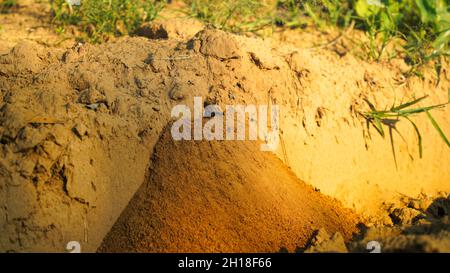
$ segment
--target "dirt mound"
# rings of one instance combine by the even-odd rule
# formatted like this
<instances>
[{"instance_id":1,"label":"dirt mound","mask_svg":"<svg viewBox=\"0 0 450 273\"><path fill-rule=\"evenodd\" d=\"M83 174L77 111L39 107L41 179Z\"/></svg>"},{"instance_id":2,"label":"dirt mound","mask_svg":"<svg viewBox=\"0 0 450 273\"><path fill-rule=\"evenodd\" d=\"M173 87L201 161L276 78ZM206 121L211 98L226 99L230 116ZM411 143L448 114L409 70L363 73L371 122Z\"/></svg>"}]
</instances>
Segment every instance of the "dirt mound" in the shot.
<instances>
[{"instance_id":1,"label":"dirt mound","mask_svg":"<svg viewBox=\"0 0 450 273\"><path fill-rule=\"evenodd\" d=\"M340 231L348 240L356 230L357 218L352 211L342 208L338 202L321 194L297 178L280 160L270 153L261 152L257 142L243 141L174 141L168 130L156 146L151 165L146 180L105 239L99 251L116 252L275 252L283 248L293 251L298 248L302 248L309 239L314 229L323 227L334 232Z\"/></svg>"},{"instance_id":2,"label":"dirt mound","mask_svg":"<svg viewBox=\"0 0 450 273\"><path fill-rule=\"evenodd\" d=\"M450 192L450 153L426 117L413 118L422 133L425 158L419 159L416 133L409 123L399 122L394 142L398 168L394 164L390 139L379 136L359 114L369 109L366 100L383 110L401 97L403 101L428 94L427 105L446 102L450 84L448 63L444 63L440 82L428 71L424 71L427 80L416 78L404 79L398 66L390 64L373 64L360 61L348 54L343 57L325 49L301 49L295 46L295 41L285 44L269 39L265 40L234 35L216 30L204 29L191 39L172 29L166 39L152 40L140 37L127 37L100 45L77 44L67 50L41 46L31 43L21 43L7 54L0 56L0 229L0 251L64 251L68 241L81 241L83 251L95 251L128 202L144 180L153 148L164 128L170 120L170 110L180 103L191 106L194 96L201 96L206 104L232 105L243 104L267 105L276 104L281 108L279 145L275 153L297 177L360 213L376 216L388 205L404 195L414 197L422 192L431 196L440 191ZM450 131L449 107L432 113L444 132ZM167 22L157 27L166 28ZM174 40L170 33L178 34Z\"/></svg>"}]
</instances>

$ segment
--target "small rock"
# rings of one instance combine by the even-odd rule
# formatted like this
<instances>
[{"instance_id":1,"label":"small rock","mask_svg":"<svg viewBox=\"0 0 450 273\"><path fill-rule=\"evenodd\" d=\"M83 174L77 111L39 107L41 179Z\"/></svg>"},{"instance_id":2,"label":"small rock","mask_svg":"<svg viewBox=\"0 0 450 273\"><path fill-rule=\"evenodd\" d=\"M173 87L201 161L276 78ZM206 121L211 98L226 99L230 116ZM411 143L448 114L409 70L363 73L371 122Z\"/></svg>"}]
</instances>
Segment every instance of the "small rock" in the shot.
<instances>
[{"instance_id":1,"label":"small rock","mask_svg":"<svg viewBox=\"0 0 450 273\"><path fill-rule=\"evenodd\" d=\"M325 229L321 228L316 233L312 240L311 239L310 245L305 252L308 253L332 253L330 252L337 253L347 253L348 250L345 244L345 241L342 235L338 232L331 236L328 233Z\"/></svg>"},{"instance_id":2,"label":"small rock","mask_svg":"<svg viewBox=\"0 0 450 273\"><path fill-rule=\"evenodd\" d=\"M199 36L202 41L200 52L207 56L212 56L220 59L224 59L239 58L242 54L239 48L235 39L232 35L222 31L216 30L205 30L201 32L200 31Z\"/></svg>"},{"instance_id":3,"label":"small rock","mask_svg":"<svg viewBox=\"0 0 450 273\"><path fill-rule=\"evenodd\" d=\"M87 133L88 130L86 126L82 123L77 123L73 129L73 131L76 135L82 139Z\"/></svg>"},{"instance_id":4,"label":"small rock","mask_svg":"<svg viewBox=\"0 0 450 273\"><path fill-rule=\"evenodd\" d=\"M185 92L183 88L182 89L179 85L175 85L169 92L169 96L172 100L179 101L184 99L185 97L184 92Z\"/></svg>"},{"instance_id":5,"label":"small rock","mask_svg":"<svg viewBox=\"0 0 450 273\"><path fill-rule=\"evenodd\" d=\"M415 222L421 218L425 217L422 212L418 211L418 210L406 207L404 208L396 208L391 211L390 216L394 224L411 224Z\"/></svg>"}]
</instances>

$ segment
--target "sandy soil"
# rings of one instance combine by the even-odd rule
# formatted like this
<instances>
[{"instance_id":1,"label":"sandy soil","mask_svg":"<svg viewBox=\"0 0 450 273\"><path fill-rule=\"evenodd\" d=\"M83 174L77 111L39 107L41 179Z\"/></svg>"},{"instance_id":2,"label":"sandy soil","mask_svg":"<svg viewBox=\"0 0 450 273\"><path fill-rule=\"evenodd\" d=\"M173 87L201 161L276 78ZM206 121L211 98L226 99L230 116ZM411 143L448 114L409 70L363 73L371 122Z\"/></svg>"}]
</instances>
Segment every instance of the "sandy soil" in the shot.
<instances>
[{"instance_id":1,"label":"sandy soil","mask_svg":"<svg viewBox=\"0 0 450 273\"><path fill-rule=\"evenodd\" d=\"M261 152L259 143L232 141L174 141L168 129L162 136L155 148L152 161L145 181L100 247L100 251L115 252L276 252L283 248L293 251L302 247L307 243L315 229L322 228L343 234L348 241L356 230L358 218L351 210L343 208L338 202L324 196L298 179L280 160L270 153Z\"/></svg>"},{"instance_id":2,"label":"sandy soil","mask_svg":"<svg viewBox=\"0 0 450 273\"><path fill-rule=\"evenodd\" d=\"M346 243L340 233L330 233L325 229L321 229L317 231L308 243L305 249L306 252L366 252L370 251L391 252L414 252L421 253L425 252L434 253L446 253L450 252L450 223L449 219L450 203L450 196L444 196L434 199L423 196L419 198L404 198L400 207L391 207L389 210L391 223L373 225L373 223L368 227L362 228L361 232L353 238L351 242ZM376 246L368 247L375 242Z\"/></svg>"},{"instance_id":3,"label":"sandy soil","mask_svg":"<svg viewBox=\"0 0 450 273\"><path fill-rule=\"evenodd\" d=\"M125 37L100 45L78 44L52 46L37 42L26 32L13 32L18 26L4 18L18 16L26 21L29 15L2 15L3 36L8 37L0 47L6 54L0 55L0 211L0 251L65 251L66 242L75 240L82 243L83 251L96 251L101 244L102 251L182 251L193 247L197 251L277 251L284 246L290 251L310 246L314 252L327 247L317 247L324 241L346 242L348 250L359 250L367 238L375 238L386 241L391 250L405 249L420 236L436 237L441 246L426 251L444 251L448 249L448 226L444 217L450 213L445 204L434 217L428 212L436 200L447 200L450 189L450 153L425 116L414 118L423 135L424 159L419 159L415 132L408 123L400 122L397 128L402 135L394 134L397 168L394 163L391 140L378 135L359 114L369 109L366 100L383 109L397 100L429 95L428 104L446 103L450 82L448 63L444 63L442 78L439 84L431 69L423 71L426 79L402 77L405 65L400 59L389 63L366 63L349 54L341 54L334 48L310 48L298 42L313 37L309 34L297 33L298 37L282 41L276 37L264 39L234 35L216 30L204 29L202 25L178 20L160 21L143 27L139 37ZM170 110L179 103L191 105L195 96L202 96L207 104L278 104L282 110L279 148L272 155L254 151L256 143L171 143L163 133L171 121ZM449 107L433 113L444 132L450 132ZM349 240L355 229L356 215L367 227L353 245ZM243 235L243 244L240 250L236 245L238 235ZM391 230L405 240L392 241ZM254 228L268 236L255 238ZM422 213L426 216L422 222L412 221ZM324 228L316 239L313 235L314 230ZM197 156L179 157L181 153L192 153ZM211 234L210 224L221 231ZM198 245L186 238L199 238ZM222 160L206 160L213 155ZM378 232L386 226L390 232ZM230 244L220 244L220 240L228 240ZM191 212L196 218L186 220Z\"/></svg>"}]
</instances>

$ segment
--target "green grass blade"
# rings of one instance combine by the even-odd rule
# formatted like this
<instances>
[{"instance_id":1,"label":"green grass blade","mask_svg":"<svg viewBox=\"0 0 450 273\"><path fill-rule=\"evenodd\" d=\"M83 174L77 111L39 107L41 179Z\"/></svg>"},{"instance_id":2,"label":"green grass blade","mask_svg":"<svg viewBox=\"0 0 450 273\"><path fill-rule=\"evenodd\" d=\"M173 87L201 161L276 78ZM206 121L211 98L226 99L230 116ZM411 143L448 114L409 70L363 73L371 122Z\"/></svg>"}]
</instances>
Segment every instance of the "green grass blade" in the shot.
<instances>
[{"instance_id":1,"label":"green grass blade","mask_svg":"<svg viewBox=\"0 0 450 273\"><path fill-rule=\"evenodd\" d=\"M396 107L394 107L390 110L394 111L397 111L408 107L416 104L428 97L428 95L426 95L417 99L400 105Z\"/></svg>"},{"instance_id":2,"label":"green grass blade","mask_svg":"<svg viewBox=\"0 0 450 273\"><path fill-rule=\"evenodd\" d=\"M442 130L441 129L436 121L428 111L426 111L426 113L432 124L438 132L441 137L443 140L447 145L450 149L450 143L449 141Z\"/></svg>"},{"instance_id":3,"label":"green grass blade","mask_svg":"<svg viewBox=\"0 0 450 273\"><path fill-rule=\"evenodd\" d=\"M373 123L375 127L382 137L384 137L385 136L383 128L381 122L379 118L375 118L374 121L374 123Z\"/></svg>"},{"instance_id":4,"label":"green grass blade","mask_svg":"<svg viewBox=\"0 0 450 273\"><path fill-rule=\"evenodd\" d=\"M432 105L432 106L417 108L405 110L396 111L396 113L402 116L406 116L408 115L420 113L427 112L427 111L439 108L445 107L445 106L450 103L443 103L445 104Z\"/></svg>"},{"instance_id":5,"label":"green grass blade","mask_svg":"<svg viewBox=\"0 0 450 273\"><path fill-rule=\"evenodd\" d=\"M319 17L313 10L307 1L305 4L304 2L304 7L306 12L312 19L316 25L320 28L322 28L323 24L322 20Z\"/></svg>"},{"instance_id":6,"label":"green grass blade","mask_svg":"<svg viewBox=\"0 0 450 273\"><path fill-rule=\"evenodd\" d=\"M418 141L419 153L421 159L423 156L423 150L422 141L422 137L419 130L417 126L410 118L406 117L407 120L410 121L410 122L414 128L416 132L418 139Z\"/></svg>"}]
</instances>

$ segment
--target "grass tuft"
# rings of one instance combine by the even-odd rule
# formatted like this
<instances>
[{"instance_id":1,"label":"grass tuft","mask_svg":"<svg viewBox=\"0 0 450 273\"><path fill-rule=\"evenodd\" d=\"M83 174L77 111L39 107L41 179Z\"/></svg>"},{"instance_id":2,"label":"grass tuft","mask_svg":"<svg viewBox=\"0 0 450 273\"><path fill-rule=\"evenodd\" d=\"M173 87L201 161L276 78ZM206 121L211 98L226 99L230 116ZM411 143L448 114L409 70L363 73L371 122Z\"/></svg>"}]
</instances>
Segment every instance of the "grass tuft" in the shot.
<instances>
[{"instance_id":1,"label":"grass tuft","mask_svg":"<svg viewBox=\"0 0 450 273\"><path fill-rule=\"evenodd\" d=\"M411 117L418 114L425 113L436 130L442 139L450 149L450 142L436 121L431 115L430 111L444 107L450 103L450 100L446 103L422 107L413 107L427 98L429 96L424 96L402 104L397 106L393 105L390 109L384 110L377 110L372 104L368 102L371 111L362 114L368 122L372 124L381 136L385 137L383 125L388 127L392 138L392 129L398 132L395 126L402 119L409 121L413 127L418 137L418 146L421 159L423 155L422 136L419 129ZM395 159L395 152L394 157Z\"/></svg>"},{"instance_id":2,"label":"grass tuft","mask_svg":"<svg viewBox=\"0 0 450 273\"><path fill-rule=\"evenodd\" d=\"M94 43L102 42L113 36L125 35L134 32L142 23L154 20L164 6L165 1L155 0L82 0L79 6L70 5L66 0L54 0L50 2L53 16L53 23L57 25L57 31L61 33L64 32L66 26L73 25L80 27L85 34L85 38Z\"/></svg>"},{"instance_id":3,"label":"grass tuft","mask_svg":"<svg viewBox=\"0 0 450 273\"><path fill-rule=\"evenodd\" d=\"M10 12L13 8L18 6L18 2L15 0L0 0L0 12L1 14Z\"/></svg>"},{"instance_id":4,"label":"grass tuft","mask_svg":"<svg viewBox=\"0 0 450 273\"><path fill-rule=\"evenodd\" d=\"M267 26L271 26L273 23L273 19L271 13L273 10L272 1L248 0L186 0L185 2L189 8L188 13L191 16L201 20L210 25L216 28L236 33L252 32L256 32Z\"/></svg>"}]
</instances>

